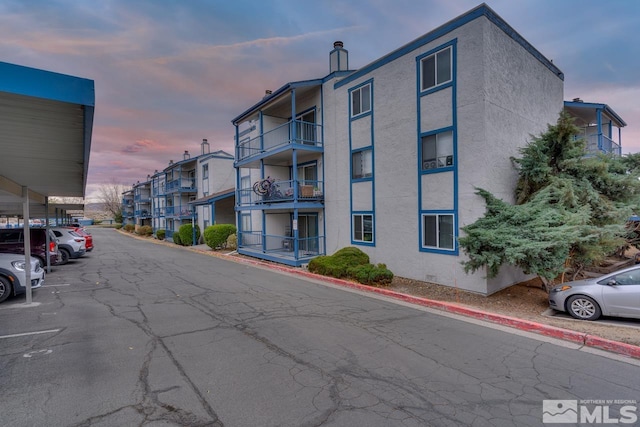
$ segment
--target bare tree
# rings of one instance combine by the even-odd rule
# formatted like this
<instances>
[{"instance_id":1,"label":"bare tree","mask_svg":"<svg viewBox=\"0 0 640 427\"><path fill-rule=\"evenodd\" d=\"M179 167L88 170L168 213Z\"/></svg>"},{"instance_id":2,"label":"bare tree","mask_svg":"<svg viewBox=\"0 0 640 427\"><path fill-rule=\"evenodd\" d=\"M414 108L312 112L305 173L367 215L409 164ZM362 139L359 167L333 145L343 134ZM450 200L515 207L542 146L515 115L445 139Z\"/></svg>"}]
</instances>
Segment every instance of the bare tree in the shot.
<instances>
[{"instance_id":1,"label":"bare tree","mask_svg":"<svg viewBox=\"0 0 640 427\"><path fill-rule=\"evenodd\" d=\"M120 218L122 214L122 193L126 190L125 186L115 181L111 181L110 183L101 185L98 190L99 195L98 196L99 201L103 204L103 209L112 215L114 219Z\"/></svg>"}]
</instances>

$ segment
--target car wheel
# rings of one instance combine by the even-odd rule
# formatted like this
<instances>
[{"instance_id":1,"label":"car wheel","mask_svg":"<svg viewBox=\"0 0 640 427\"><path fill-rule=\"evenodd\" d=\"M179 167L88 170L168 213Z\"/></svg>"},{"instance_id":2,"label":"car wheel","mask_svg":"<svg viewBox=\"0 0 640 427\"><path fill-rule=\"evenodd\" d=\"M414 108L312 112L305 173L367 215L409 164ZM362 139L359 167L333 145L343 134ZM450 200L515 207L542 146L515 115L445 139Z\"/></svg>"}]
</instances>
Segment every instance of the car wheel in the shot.
<instances>
[{"instance_id":1,"label":"car wheel","mask_svg":"<svg viewBox=\"0 0 640 427\"><path fill-rule=\"evenodd\" d=\"M4 277L0 276L0 302L4 301L9 297L12 292L12 287L10 281Z\"/></svg>"},{"instance_id":2,"label":"car wheel","mask_svg":"<svg viewBox=\"0 0 640 427\"><path fill-rule=\"evenodd\" d=\"M70 254L68 251L68 250L61 248L59 252L60 252L60 264L62 265L67 264L70 258Z\"/></svg>"},{"instance_id":3,"label":"car wheel","mask_svg":"<svg viewBox=\"0 0 640 427\"><path fill-rule=\"evenodd\" d=\"M35 257L35 258L38 262L39 265L41 269L44 269L46 266L45 262L42 258L38 257Z\"/></svg>"},{"instance_id":4,"label":"car wheel","mask_svg":"<svg viewBox=\"0 0 640 427\"><path fill-rule=\"evenodd\" d=\"M574 295L569 298L567 302L567 310L572 317L582 320L597 320L601 315L601 310L596 301L589 297L580 295Z\"/></svg>"}]
</instances>

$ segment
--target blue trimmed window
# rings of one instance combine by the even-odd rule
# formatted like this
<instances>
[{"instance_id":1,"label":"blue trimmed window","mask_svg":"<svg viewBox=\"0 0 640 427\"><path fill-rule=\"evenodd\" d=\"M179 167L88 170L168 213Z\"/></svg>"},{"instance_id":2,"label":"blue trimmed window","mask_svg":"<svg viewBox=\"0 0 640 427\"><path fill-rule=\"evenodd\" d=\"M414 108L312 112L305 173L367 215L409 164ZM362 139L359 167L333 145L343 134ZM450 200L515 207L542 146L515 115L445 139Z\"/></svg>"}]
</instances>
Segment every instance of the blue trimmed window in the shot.
<instances>
[{"instance_id":1,"label":"blue trimmed window","mask_svg":"<svg viewBox=\"0 0 640 427\"><path fill-rule=\"evenodd\" d=\"M455 236L454 229L455 223L453 214L430 214L422 214L422 246L425 248L429 248L449 250L455 250Z\"/></svg>"},{"instance_id":2,"label":"blue trimmed window","mask_svg":"<svg viewBox=\"0 0 640 427\"><path fill-rule=\"evenodd\" d=\"M352 214L352 224L353 234L352 239L354 242L373 243L373 214Z\"/></svg>"},{"instance_id":3,"label":"blue trimmed window","mask_svg":"<svg viewBox=\"0 0 640 427\"><path fill-rule=\"evenodd\" d=\"M203 166L202 164L202 178L203 180L209 178L209 166L208 164L204 164Z\"/></svg>"},{"instance_id":4,"label":"blue trimmed window","mask_svg":"<svg viewBox=\"0 0 640 427\"><path fill-rule=\"evenodd\" d=\"M424 91L449 82L452 80L452 50L450 46L422 59L420 67L421 73L421 90Z\"/></svg>"},{"instance_id":5,"label":"blue trimmed window","mask_svg":"<svg viewBox=\"0 0 640 427\"><path fill-rule=\"evenodd\" d=\"M371 111L371 87L370 83L352 91L351 94L351 118Z\"/></svg>"},{"instance_id":6,"label":"blue trimmed window","mask_svg":"<svg viewBox=\"0 0 640 427\"><path fill-rule=\"evenodd\" d=\"M373 151L371 147L365 149L361 149L357 151L352 151L352 180L370 178L373 176Z\"/></svg>"},{"instance_id":7,"label":"blue trimmed window","mask_svg":"<svg viewBox=\"0 0 640 427\"><path fill-rule=\"evenodd\" d=\"M422 154L421 165L422 170L429 170L450 167L454 165L453 138L453 131L446 131L421 137L421 150Z\"/></svg>"}]
</instances>

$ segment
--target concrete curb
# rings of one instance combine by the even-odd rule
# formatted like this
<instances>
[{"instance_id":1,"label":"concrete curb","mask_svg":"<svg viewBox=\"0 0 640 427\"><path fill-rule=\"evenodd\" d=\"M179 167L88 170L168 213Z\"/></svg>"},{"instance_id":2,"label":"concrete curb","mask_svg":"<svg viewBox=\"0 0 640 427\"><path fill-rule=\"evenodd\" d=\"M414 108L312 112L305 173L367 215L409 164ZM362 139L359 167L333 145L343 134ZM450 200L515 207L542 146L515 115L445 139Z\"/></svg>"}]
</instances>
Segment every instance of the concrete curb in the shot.
<instances>
[{"instance_id":1,"label":"concrete curb","mask_svg":"<svg viewBox=\"0 0 640 427\"><path fill-rule=\"evenodd\" d=\"M470 308L452 303L433 300L401 293L396 291L375 287L349 281L316 274L303 270L292 268L284 265L267 263L262 261L235 257L214 252L176 245L176 247L233 261L239 263L258 266L291 274L331 283L336 285L382 295L425 307L433 308L452 313L522 330L539 334L550 337L572 342L588 347L604 350L640 360L640 346L623 343L588 334L543 324Z\"/></svg>"}]
</instances>

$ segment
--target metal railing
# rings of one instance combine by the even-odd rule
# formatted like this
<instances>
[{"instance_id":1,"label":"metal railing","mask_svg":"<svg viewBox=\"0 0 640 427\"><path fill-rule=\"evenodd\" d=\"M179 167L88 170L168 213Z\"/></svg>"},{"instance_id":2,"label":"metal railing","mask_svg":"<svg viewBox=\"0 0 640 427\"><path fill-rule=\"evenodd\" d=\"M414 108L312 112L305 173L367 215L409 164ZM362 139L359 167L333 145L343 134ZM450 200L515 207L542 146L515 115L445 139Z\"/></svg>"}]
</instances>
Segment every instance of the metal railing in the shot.
<instances>
[{"instance_id":1,"label":"metal railing","mask_svg":"<svg viewBox=\"0 0 640 427\"><path fill-rule=\"evenodd\" d=\"M180 190L185 191L196 191L195 179L178 178L174 180L167 182L165 189L165 193L175 192Z\"/></svg>"},{"instance_id":2,"label":"metal railing","mask_svg":"<svg viewBox=\"0 0 640 427\"><path fill-rule=\"evenodd\" d=\"M298 120L288 122L261 134L247 141L239 143L236 147L236 159L241 160L260 153L266 152L281 146L293 143L314 146L322 146L322 141L320 140L321 130L321 124L306 122Z\"/></svg>"},{"instance_id":3,"label":"metal railing","mask_svg":"<svg viewBox=\"0 0 640 427\"><path fill-rule=\"evenodd\" d=\"M312 257L325 254L324 241L324 236L318 236L296 239L288 235L268 234L263 234L262 231L253 231L251 232L241 232L238 245L239 249L246 249L257 252L274 254L291 259L298 259ZM297 242L297 253L295 252L296 246Z\"/></svg>"},{"instance_id":4,"label":"metal railing","mask_svg":"<svg viewBox=\"0 0 640 427\"><path fill-rule=\"evenodd\" d=\"M241 189L237 190L237 198L239 205L244 206L265 203L300 201L319 201L324 200L323 181L311 180L296 181L290 180L284 180L278 181L267 179L256 181L251 188Z\"/></svg>"},{"instance_id":5,"label":"metal railing","mask_svg":"<svg viewBox=\"0 0 640 427\"><path fill-rule=\"evenodd\" d=\"M586 137L587 152L592 153L603 152L608 154L612 154L621 155L621 148L620 144L614 141L610 138L604 135L595 134L591 134Z\"/></svg>"}]
</instances>

